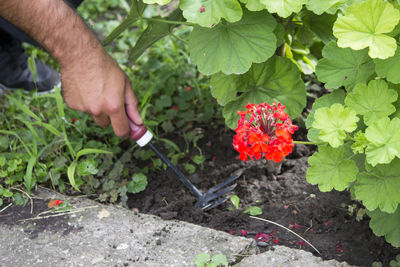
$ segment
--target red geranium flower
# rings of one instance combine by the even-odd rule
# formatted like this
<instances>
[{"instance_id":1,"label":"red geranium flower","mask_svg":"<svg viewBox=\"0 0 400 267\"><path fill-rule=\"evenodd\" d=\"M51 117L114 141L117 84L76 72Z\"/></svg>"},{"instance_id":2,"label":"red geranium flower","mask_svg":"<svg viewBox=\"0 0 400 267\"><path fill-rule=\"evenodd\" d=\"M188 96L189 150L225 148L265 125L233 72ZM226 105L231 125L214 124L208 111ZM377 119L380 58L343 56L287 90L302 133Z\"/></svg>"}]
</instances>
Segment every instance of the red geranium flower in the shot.
<instances>
[{"instance_id":1,"label":"red geranium flower","mask_svg":"<svg viewBox=\"0 0 400 267\"><path fill-rule=\"evenodd\" d=\"M287 113L284 112L285 106L275 102L271 105L265 103L257 104L259 105L248 103L246 106L247 111L238 111L240 118L238 122L238 127L235 129L236 133L233 140L233 147L239 152L241 160L246 161L248 158L253 159L260 159L262 156L269 160L273 160L276 162L280 162L286 156L291 153L294 145L291 135L299 128L295 125L293 125L290 118Z\"/></svg>"}]
</instances>

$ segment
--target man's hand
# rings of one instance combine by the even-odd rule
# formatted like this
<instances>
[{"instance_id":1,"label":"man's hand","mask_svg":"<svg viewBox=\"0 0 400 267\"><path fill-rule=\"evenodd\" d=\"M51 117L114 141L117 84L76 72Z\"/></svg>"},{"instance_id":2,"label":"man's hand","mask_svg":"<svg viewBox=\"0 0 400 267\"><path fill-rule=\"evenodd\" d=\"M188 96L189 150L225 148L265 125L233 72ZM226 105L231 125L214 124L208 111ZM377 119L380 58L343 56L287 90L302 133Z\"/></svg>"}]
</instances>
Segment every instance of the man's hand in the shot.
<instances>
[{"instance_id":1,"label":"man's hand","mask_svg":"<svg viewBox=\"0 0 400 267\"><path fill-rule=\"evenodd\" d=\"M86 55L78 64L61 64L61 70L62 90L65 101L70 108L82 111L93 115L95 122L102 127L106 127L111 123L116 135L121 137L129 135L128 118L139 125L142 123L137 106L137 100L132 90L129 79L112 58L102 49L95 53L100 53L100 55L94 54Z\"/></svg>"},{"instance_id":2,"label":"man's hand","mask_svg":"<svg viewBox=\"0 0 400 267\"><path fill-rule=\"evenodd\" d=\"M128 118L138 125L142 124L142 120L138 111L137 100L133 92L128 78L113 59L108 55L95 36L80 17L62 0L0 0L0 15L27 33L51 53L60 63L63 96L65 101L70 108L92 114L97 124L103 127L107 127L111 121L115 134L121 137L129 134Z\"/></svg>"}]
</instances>

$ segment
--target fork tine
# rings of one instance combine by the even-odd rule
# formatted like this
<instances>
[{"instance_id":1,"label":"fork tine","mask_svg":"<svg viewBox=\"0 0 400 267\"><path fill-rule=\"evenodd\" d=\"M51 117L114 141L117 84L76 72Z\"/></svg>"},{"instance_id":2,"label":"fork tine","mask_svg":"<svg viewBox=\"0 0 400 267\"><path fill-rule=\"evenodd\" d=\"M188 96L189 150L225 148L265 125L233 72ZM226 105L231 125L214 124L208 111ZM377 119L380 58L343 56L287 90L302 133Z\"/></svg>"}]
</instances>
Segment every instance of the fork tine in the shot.
<instances>
[{"instance_id":1,"label":"fork tine","mask_svg":"<svg viewBox=\"0 0 400 267\"><path fill-rule=\"evenodd\" d=\"M201 209L204 211L207 211L223 203L228 199L226 198L222 198L220 199L219 199L215 201L210 203Z\"/></svg>"},{"instance_id":2,"label":"fork tine","mask_svg":"<svg viewBox=\"0 0 400 267\"><path fill-rule=\"evenodd\" d=\"M206 192L205 195L205 202L208 202L217 198L218 198L231 191L238 185L236 184L234 184L221 190L217 192Z\"/></svg>"},{"instance_id":3,"label":"fork tine","mask_svg":"<svg viewBox=\"0 0 400 267\"><path fill-rule=\"evenodd\" d=\"M235 175L234 175L223 182L212 187L207 191L207 193L211 193L215 192L224 187L230 183L234 181L240 177L241 176L237 174Z\"/></svg>"}]
</instances>

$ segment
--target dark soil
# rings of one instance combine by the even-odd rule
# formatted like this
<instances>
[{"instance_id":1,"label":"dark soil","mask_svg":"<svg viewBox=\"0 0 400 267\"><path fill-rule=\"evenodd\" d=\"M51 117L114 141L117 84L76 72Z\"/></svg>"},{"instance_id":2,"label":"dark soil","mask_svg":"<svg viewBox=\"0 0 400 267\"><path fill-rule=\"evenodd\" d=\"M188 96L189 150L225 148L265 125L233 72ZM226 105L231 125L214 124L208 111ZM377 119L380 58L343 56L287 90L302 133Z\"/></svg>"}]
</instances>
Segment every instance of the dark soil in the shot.
<instances>
[{"instance_id":1,"label":"dark soil","mask_svg":"<svg viewBox=\"0 0 400 267\"><path fill-rule=\"evenodd\" d=\"M196 199L171 171L163 171L149 174L149 183L147 189L139 194L131 195L128 204L130 208L137 208L140 212L157 215L165 219L174 219L181 220L231 233L235 235L243 235L242 230L246 231L247 237L255 238L256 234L261 232L267 234L262 242L258 242L261 251L269 250L274 244L303 249L318 255L316 251L305 242L286 230L273 224L254 219L242 212L250 206L257 206L262 208L263 214L257 217L273 221L293 230L317 248L325 260L334 259L358 266L371 266L374 261L381 261L385 267L400 252L400 248L396 249L387 243L384 238L375 236L369 228L367 215L358 223L355 214L350 214L348 207L354 204L361 208L360 204L351 200L349 192L342 192L334 191L326 193L321 193L316 186L309 185L305 178L307 167L307 158L317 149L311 146L297 145L291 155L285 159L280 170L277 174L271 173L271 169L265 161L243 163L238 158L238 153L233 150L232 143L233 131L226 129L219 131L212 129L206 129L205 137L199 145L207 159L204 165L204 169L189 177L202 192L229 177L237 170L243 169L243 173L237 182L237 187L232 192L240 197L240 208L236 209L229 201L207 212L194 208ZM293 139L298 140L305 140L304 135L299 134Z\"/></svg>"},{"instance_id":2,"label":"dark soil","mask_svg":"<svg viewBox=\"0 0 400 267\"><path fill-rule=\"evenodd\" d=\"M43 199L33 198L32 202L28 202L25 206L17 205L13 205L1 212L0 217L0 224L5 224L11 226L26 223L25 231L31 239L37 238L39 233L43 232L45 230L52 232L60 232L64 235L66 235L72 231L78 231L82 228L78 228L69 224L64 215L56 217L52 216L46 216L43 212L49 211L48 205L49 199L45 200ZM38 216L45 219L36 220L33 218L38 218ZM32 208L31 204L33 204L33 208Z\"/></svg>"}]
</instances>

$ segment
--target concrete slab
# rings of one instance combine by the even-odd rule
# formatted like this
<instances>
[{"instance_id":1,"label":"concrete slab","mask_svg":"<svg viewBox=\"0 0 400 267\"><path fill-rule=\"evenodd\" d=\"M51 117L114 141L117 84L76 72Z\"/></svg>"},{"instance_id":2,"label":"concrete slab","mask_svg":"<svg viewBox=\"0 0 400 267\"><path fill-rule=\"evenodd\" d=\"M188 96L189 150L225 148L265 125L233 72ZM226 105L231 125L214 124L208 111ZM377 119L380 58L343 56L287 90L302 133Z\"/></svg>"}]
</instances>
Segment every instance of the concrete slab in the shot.
<instances>
[{"instance_id":1,"label":"concrete slab","mask_svg":"<svg viewBox=\"0 0 400 267\"><path fill-rule=\"evenodd\" d=\"M0 224L0 267L31 266L136 266L194 266L194 256L200 253L225 254L231 263L241 261L238 266L318 266L309 264L322 263L322 260L305 251L279 247L273 251L242 259L241 255L252 255L256 249L252 239L230 235L226 233L184 222L174 220L166 221L151 215L140 214L117 206L105 205L86 199L70 198L48 190L40 189L37 195L44 199L60 199L67 200L73 207L74 213L64 216L47 218L54 225L38 231L38 225L42 224L37 220L30 220L13 226ZM348 265L338 265L333 261L329 261L329 265L317 265L321 266L350 266ZM293 262L300 265L288 265Z\"/></svg>"},{"instance_id":2,"label":"concrete slab","mask_svg":"<svg viewBox=\"0 0 400 267\"><path fill-rule=\"evenodd\" d=\"M322 258L316 257L311 253L303 250L296 249L292 249L287 247L281 246L275 246L270 250L265 252L258 255L255 255L245 258L237 264L232 266L235 267L266 266L271 267L345 267L352 266L344 262L338 262L334 260L324 261L323 262Z\"/></svg>"}]
</instances>

